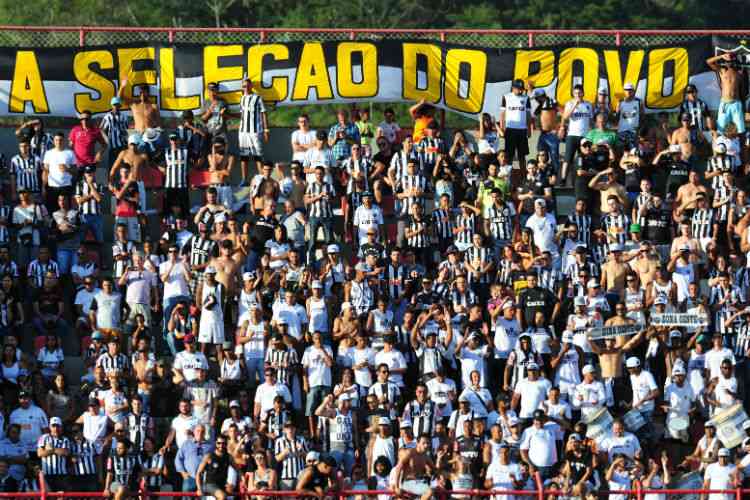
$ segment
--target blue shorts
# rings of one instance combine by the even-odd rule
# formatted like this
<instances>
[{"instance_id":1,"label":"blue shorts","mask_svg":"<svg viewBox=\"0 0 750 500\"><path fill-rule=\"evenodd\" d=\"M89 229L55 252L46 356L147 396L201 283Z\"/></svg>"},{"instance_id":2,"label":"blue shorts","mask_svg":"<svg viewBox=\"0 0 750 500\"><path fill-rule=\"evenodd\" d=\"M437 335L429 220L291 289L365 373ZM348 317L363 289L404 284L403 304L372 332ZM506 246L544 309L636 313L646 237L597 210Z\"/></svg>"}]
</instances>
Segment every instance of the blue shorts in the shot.
<instances>
[{"instance_id":1,"label":"blue shorts","mask_svg":"<svg viewBox=\"0 0 750 500\"><path fill-rule=\"evenodd\" d=\"M723 132L725 127L731 122L734 122L737 128L738 133L743 134L745 131L745 126L743 110L741 101L737 100L732 101L722 101L719 106L717 120L717 124L720 131Z\"/></svg>"}]
</instances>

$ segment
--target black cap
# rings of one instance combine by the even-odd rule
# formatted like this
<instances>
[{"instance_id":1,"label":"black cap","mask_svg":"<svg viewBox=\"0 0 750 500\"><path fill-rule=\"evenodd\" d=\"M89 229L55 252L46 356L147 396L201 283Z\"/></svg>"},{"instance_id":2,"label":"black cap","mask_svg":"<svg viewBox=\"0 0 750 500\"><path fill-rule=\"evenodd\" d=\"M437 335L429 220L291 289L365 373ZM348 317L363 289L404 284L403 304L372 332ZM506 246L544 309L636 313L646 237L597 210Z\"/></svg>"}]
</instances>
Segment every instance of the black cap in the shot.
<instances>
[{"instance_id":1,"label":"black cap","mask_svg":"<svg viewBox=\"0 0 750 500\"><path fill-rule=\"evenodd\" d=\"M686 88L686 92L696 92L697 90L696 86L693 84L688 84Z\"/></svg>"},{"instance_id":2,"label":"black cap","mask_svg":"<svg viewBox=\"0 0 750 500\"><path fill-rule=\"evenodd\" d=\"M536 420L546 420L546 413L542 410L539 409L534 411L533 415L533 419Z\"/></svg>"},{"instance_id":3,"label":"black cap","mask_svg":"<svg viewBox=\"0 0 750 500\"><path fill-rule=\"evenodd\" d=\"M169 139L172 140L178 140L179 138L178 134L174 133L173 133L169 135Z\"/></svg>"},{"instance_id":4,"label":"black cap","mask_svg":"<svg viewBox=\"0 0 750 500\"><path fill-rule=\"evenodd\" d=\"M322 130L318 130L316 133L316 139L321 140L326 140L327 138L327 134L326 132Z\"/></svg>"},{"instance_id":5,"label":"black cap","mask_svg":"<svg viewBox=\"0 0 750 500\"><path fill-rule=\"evenodd\" d=\"M193 111L191 110L186 110L181 113L181 118L184 120L188 119L192 119L194 116Z\"/></svg>"},{"instance_id":6,"label":"black cap","mask_svg":"<svg viewBox=\"0 0 750 500\"><path fill-rule=\"evenodd\" d=\"M214 82L210 82L207 86L208 90L218 90L219 88L219 87L218 83Z\"/></svg>"},{"instance_id":7,"label":"black cap","mask_svg":"<svg viewBox=\"0 0 750 500\"><path fill-rule=\"evenodd\" d=\"M29 398L30 396L30 394L26 391L20 391L18 397L21 398Z\"/></svg>"},{"instance_id":8,"label":"black cap","mask_svg":"<svg viewBox=\"0 0 750 500\"><path fill-rule=\"evenodd\" d=\"M512 83L512 88L524 89L525 87L523 80L519 79L515 79Z\"/></svg>"},{"instance_id":9,"label":"black cap","mask_svg":"<svg viewBox=\"0 0 750 500\"><path fill-rule=\"evenodd\" d=\"M323 463L333 468L337 468L337 462L335 458L329 455L324 457L321 461Z\"/></svg>"},{"instance_id":10,"label":"black cap","mask_svg":"<svg viewBox=\"0 0 750 500\"><path fill-rule=\"evenodd\" d=\"M223 136L217 136L213 138L213 144L225 144L226 142Z\"/></svg>"},{"instance_id":11,"label":"black cap","mask_svg":"<svg viewBox=\"0 0 750 500\"><path fill-rule=\"evenodd\" d=\"M91 174L97 173L96 172L96 168L97 168L95 164L89 164L84 167L84 173Z\"/></svg>"}]
</instances>

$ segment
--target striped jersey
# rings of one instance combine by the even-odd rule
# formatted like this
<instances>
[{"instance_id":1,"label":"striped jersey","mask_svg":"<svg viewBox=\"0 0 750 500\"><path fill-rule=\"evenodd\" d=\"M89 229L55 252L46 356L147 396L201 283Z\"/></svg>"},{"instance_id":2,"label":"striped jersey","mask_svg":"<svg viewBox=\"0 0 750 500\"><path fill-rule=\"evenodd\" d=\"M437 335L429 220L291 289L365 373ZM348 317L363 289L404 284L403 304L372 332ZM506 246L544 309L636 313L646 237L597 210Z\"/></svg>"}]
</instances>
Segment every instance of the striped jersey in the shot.
<instances>
[{"instance_id":1,"label":"striped jersey","mask_svg":"<svg viewBox=\"0 0 750 500\"><path fill-rule=\"evenodd\" d=\"M140 456L140 464L144 470L150 470L157 469L161 471L164 467L164 456L160 453L156 452L152 456L148 457L145 453ZM158 475L150 475L146 476L146 483L147 489L158 492L163 482L163 474Z\"/></svg>"},{"instance_id":2,"label":"striped jersey","mask_svg":"<svg viewBox=\"0 0 750 500\"><path fill-rule=\"evenodd\" d=\"M406 239L409 246L413 248L426 248L430 246L429 229L430 223L429 219L422 217L418 219L410 216L407 231L411 234ZM418 234L414 232L419 231Z\"/></svg>"},{"instance_id":3,"label":"striped jersey","mask_svg":"<svg viewBox=\"0 0 750 500\"><path fill-rule=\"evenodd\" d=\"M697 99L694 101L686 100L680 105L679 114L681 115L687 113L691 118L690 126L696 128L702 132L704 131L704 117L708 116L708 108L704 101Z\"/></svg>"},{"instance_id":4,"label":"striped jersey","mask_svg":"<svg viewBox=\"0 0 750 500\"><path fill-rule=\"evenodd\" d=\"M266 112L263 100L260 95L252 93L243 95L240 100L240 120L239 133L261 134L264 130L262 119L262 114Z\"/></svg>"},{"instance_id":5,"label":"striped jersey","mask_svg":"<svg viewBox=\"0 0 750 500\"><path fill-rule=\"evenodd\" d=\"M390 262L385 266L381 280L384 281L387 290L387 294L390 299L394 300L400 297L404 292L404 288L407 277L406 268L402 265L394 266L392 262Z\"/></svg>"},{"instance_id":6,"label":"striped jersey","mask_svg":"<svg viewBox=\"0 0 750 500\"><path fill-rule=\"evenodd\" d=\"M38 259L31 262L28 267L27 276L34 281L36 287L43 287L44 278L47 272L54 272L55 275L59 277L59 271L58 264L52 260L47 261L47 263L42 263Z\"/></svg>"},{"instance_id":7,"label":"striped jersey","mask_svg":"<svg viewBox=\"0 0 750 500\"><path fill-rule=\"evenodd\" d=\"M277 411L274 407L266 412L266 416L264 422L267 433L279 436L283 436L283 430L285 423L293 420L290 411L284 409ZM274 443L269 441L268 446L269 449L273 447Z\"/></svg>"},{"instance_id":8,"label":"striped jersey","mask_svg":"<svg viewBox=\"0 0 750 500\"><path fill-rule=\"evenodd\" d=\"M423 170L431 173L437 161L438 156L442 153L444 148L442 139L435 137L423 137L415 148L417 148L420 161L420 165Z\"/></svg>"},{"instance_id":9,"label":"striped jersey","mask_svg":"<svg viewBox=\"0 0 750 500\"><path fill-rule=\"evenodd\" d=\"M580 214L574 213L568 216L568 221L575 224L578 228L579 240L583 241L586 246L590 246L592 225L591 224L591 216L586 214Z\"/></svg>"},{"instance_id":10,"label":"striped jersey","mask_svg":"<svg viewBox=\"0 0 750 500\"><path fill-rule=\"evenodd\" d=\"M614 214L609 213L601 217L601 227L605 230L609 237L614 237L617 243L621 245L624 245L627 239L630 223L630 218L626 215L622 213Z\"/></svg>"},{"instance_id":11,"label":"striped jersey","mask_svg":"<svg viewBox=\"0 0 750 500\"><path fill-rule=\"evenodd\" d=\"M108 352L106 352L99 356L96 361L96 367L102 367L106 374L117 372L125 372L130 370L131 366L128 356L123 353L119 353L113 356Z\"/></svg>"},{"instance_id":12,"label":"striped jersey","mask_svg":"<svg viewBox=\"0 0 750 500\"><path fill-rule=\"evenodd\" d=\"M143 450L143 443L148 434L149 429L152 421L150 416L142 413L138 415L131 413L128 416L126 421L129 438L132 444L132 450L139 451Z\"/></svg>"},{"instance_id":13,"label":"striped jersey","mask_svg":"<svg viewBox=\"0 0 750 500\"><path fill-rule=\"evenodd\" d=\"M10 173L16 177L16 186L17 190L25 189L33 193L37 193L41 191L41 181L40 177L42 169L42 162L39 156L32 154L25 158L18 154L11 159L11 164Z\"/></svg>"},{"instance_id":14,"label":"striped jersey","mask_svg":"<svg viewBox=\"0 0 750 500\"><path fill-rule=\"evenodd\" d=\"M289 347L281 349L277 349L272 346L267 349L265 357L265 363L272 365L276 364L277 376L278 381L286 385L291 389L291 384L292 380L291 376L295 371L299 361L297 353L293 348Z\"/></svg>"},{"instance_id":15,"label":"striped jersey","mask_svg":"<svg viewBox=\"0 0 750 500\"><path fill-rule=\"evenodd\" d=\"M724 172L729 172L734 173L732 161L732 156L728 155L716 155L709 158L706 168L706 174L710 174L716 172L720 174ZM723 184L723 179L721 174L711 178L711 189L715 191Z\"/></svg>"},{"instance_id":16,"label":"striped jersey","mask_svg":"<svg viewBox=\"0 0 750 500\"><path fill-rule=\"evenodd\" d=\"M559 284L563 278L562 274L556 269L545 268L540 266L534 268L538 277L538 286L548 289L551 293L556 293Z\"/></svg>"},{"instance_id":17,"label":"striped jersey","mask_svg":"<svg viewBox=\"0 0 750 500\"><path fill-rule=\"evenodd\" d=\"M128 454L121 456L115 454L109 457L107 464L107 472L112 475L112 481L126 486L134 484L134 482L138 477L141 469L139 459L136 455Z\"/></svg>"},{"instance_id":18,"label":"striped jersey","mask_svg":"<svg viewBox=\"0 0 750 500\"><path fill-rule=\"evenodd\" d=\"M329 218L333 216L333 212L331 206L331 201L335 197L335 192L331 184L324 182L320 183L316 181L308 184L306 190L305 194L309 196L316 196L322 193L328 193L328 198L322 198L313 202L308 205L308 217Z\"/></svg>"},{"instance_id":19,"label":"striped jersey","mask_svg":"<svg viewBox=\"0 0 750 500\"><path fill-rule=\"evenodd\" d=\"M725 301L714 313L714 326L715 330L723 334L731 333L732 329L732 325L727 321L741 303L744 303L745 299L740 288L730 285L729 289L725 289L719 285L715 285L711 289L709 300L709 305L713 306Z\"/></svg>"},{"instance_id":20,"label":"striped jersey","mask_svg":"<svg viewBox=\"0 0 750 500\"><path fill-rule=\"evenodd\" d=\"M123 149L127 147L128 117L119 111L115 112L111 111L103 116L100 122L99 127L106 138L110 149Z\"/></svg>"},{"instance_id":21,"label":"striped jersey","mask_svg":"<svg viewBox=\"0 0 750 500\"><path fill-rule=\"evenodd\" d=\"M512 203L507 202L503 205L497 206L493 204L486 210L485 217L489 224L490 233L495 240L510 241L513 239L514 219L516 212Z\"/></svg>"},{"instance_id":22,"label":"striped jersey","mask_svg":"<svg viewBox=\"0 0 750 500\"><path fill-rule=\"evenodd\" d=\"M49 150L54 148L53 136L49 133L43 133L38 135L33 135L30 140L30 148L32 153L40 158L44 158L45 153Z\"/></svg>"},{"instance_id":23,"label":"striped jersey","mask_svg":"<svg viewBox=\"0 0 750 500\"><path fill-rule=\"evenodd\" d=\"M402 421L408 420L412 422L414 436L420 436L424 434L432 436L437 418L437 412L436 403L429 399L421 404L415 399L406 404L403 414Z\"/></svg>"},{"instance_id":24,"label":"striped jersey","mask_svg":"<svg viewBox=\"0 0 750 500\"><path fill-rule=\"evenodd\" d=\"M450 291L450 301L451 305L456 306L463 306L468 310L469 307L477 303L477 297L475 293L471 290L467 288L464 292L460 292L457 288Z\"/></svg>"},{"instance_id":25,"label":"striped jersey","mask_svg":"<svg viewBox=\"0 0 750 500\"><path fill-rule=\"evenodd\" d=\"M100 203L93 198L92 198L79 204L79 210L82 215L96 215L101 213ZM84 179L80 179L76 185L75 192L75 196L78 197L89 196L92 192L92 187ZM102 190L94 180L93 185L94 190L101 194Z\"/></svg>"},{"instance_id":26,"label":"striped jersey","mask_svg":"<svg viewBox=\"0 0 750 500\"><path fill-rule=\"evenodd\" d=\"M216 243L210 239L205 239L199 235L193 235L186 243L184 247L188 253L190 258L190 266L193 268L207 263L210 259Z\"/></svg>"},{"instance_id":27,"label":"striped jersey","mask_svg":"<svg viewBox=\"0 0 750 500\"><path fill-rule=\"evenodd\" d=\"M346 414L344 414L337 409L335 417L329 419L329 427L331 448L335 450L346 449L350 449L354 447L353 438L355 420L351 411Z\"/></svg>"},{"instance_id":28,"label":"striped jersey","mask_svg":"<svg viewBox=\"0 0 750 500\"><path fill-rule=\"evenodd\" d=\"M166 167L164 188L178 188L183 189L188 188L189 158L189 153L186 148L182 147L174 149L167 149L164 156Z\"/></svg>"},{"instance_id":29,"label":"striped jersey","mask_svg":"<svg viewBox=\"0 0 750 500\"><path fill-rule=\"evenodd\" d=\"M279 454L285 450L295 450L298 448L302 451L299 453L294 452L288 455L281 463L281 471L280 478L283 480L296 480L299 476L305 467L304 459L308 449L305 439L301 436L295 436L294 442L285 436L278 437L274 444L274 454Z\"/></svg>"},{"instance_id":30,"label":"striped jersey","mask_svg":"<svg viewBox=\"0 0 750 500\"><path fill-rule=\"evenodd\" d=\"M93 475L97 473L96 466L96 449L92 443L84 439L81 442L73 441L71 447L71 457L74 457L72 476Z\"/></svg>"},{"instance_id":31,"label":"striped jersey","mask_svg":"<svg viewBox=\"0 0 750 500\"><path fill-rule=\"evenodd\" d=\"M432 212L432 217L435 234L440 240L451 240L454 238L453 231L455 224L453 220L453 216L454 210L449 208L450 209L437 209Z\"/></svg>"},{"instance_id":32,"label":"striped jersey","mask_svg":"<svg viewBox=\"0 0 750 500\"><path fill-rule=\"evenodd\" d=\"M477 269L485 266L491 260L492 256L490 249L483 247L470 246L466 251L465 256L466 261L472 264ZM470 283L489 283L490 279L490 275L485 272L481 272L478 276L472 272L468 272L467 276Z\"/></svg>"},{"instance_id":33,"label":"striped jersey","mask_svg":"<svg viewBox=\"0 0 750 500\"><path fill-rule=\"evenodd\" d=\"M714 190L714 201L723 201L729 199L730 201L722 204L714 209L715 211L716 222L721 223L727 223L730 209L736 196L737 189L735 185L728 186L723 183Z\"/></svg>"},{"instance_id":34,"label":"striped jersey","mask_svg":"<svg viewBox=\"0 0 750 500\"><path fill-rule=\"evenodd\" d=\"M391 158L389 170L394 170L393 177L397 184L407 173L407 165L410 160L416 160L418 167L417 172L421 171L421 161L416 149L413 149L408 152L400 151Z\"/></svg>"},{"instance_id":35,"label":"striped jersey","mask_svg":"<svg viewBox=\"0 0 750 500\"><path fill-rule=\"evenodd\" d=\"M67 463L68 457L53 454L48 456L41 458L42 467L42 471L45 475L49 476L68 475ZM71 445L68 437L54 437L50 434L44 434L38 439L37 448L48 448L48 447L71 450Z\"/></svg>"},{"instance_id":36,"label":"striped jersey","mask_svg":"<svg viewBox=\"0 0 750 500\"><path fill-rule=\"evenodd\" d=\"M420 174L413 175L405 174L397 185L397 193L405 193L415 188L419 189L422 193L428 192L430 187L427 178ZM420 204L424 210L424 196L410 196L400 200L401 206L401 216L407 216L411 214L411 206L415 204Z\"/></svg>"},{"instance_id":37,"label":"striped jersey","mask_svg":"<svg viewBox=\"0 0 750 500\"><path fill-rule=\"evenodd\" d=\"M135 249L135 244L131 241L115 241L112 246L112 254L115 256L123 254L127 254L127 258L120 260L113 259L113 274L116 279L120 278L124 273L126 268L132 264L132 253Z\"/></svg>"},{"instance_id":38,"label":"striped jersey","mask_svg":"<svg viewBox=\"0 0 750 500\"><path fill-rule=\"evenodd\" d=\"M710 208L696 208L693 212L691 219L691 224L692 236L697 239L709 238L713 237L713 225L715 220L714 215L714 209Z\"/></svg>"},{"instance_id":39,"label":"striped jersey","mask_svg":"<svg viewBox=\"0 0 750 500\"><path fill-rule=\"evenodd\" d=\"M455 240L456 242L465 246L471 245L473 236L476 231L476 218L475 214L471 213L467 215L463 213L459 213L456 217L456 228L462 228L462 230L455 235Z\"/></svg>"}]
</instances>

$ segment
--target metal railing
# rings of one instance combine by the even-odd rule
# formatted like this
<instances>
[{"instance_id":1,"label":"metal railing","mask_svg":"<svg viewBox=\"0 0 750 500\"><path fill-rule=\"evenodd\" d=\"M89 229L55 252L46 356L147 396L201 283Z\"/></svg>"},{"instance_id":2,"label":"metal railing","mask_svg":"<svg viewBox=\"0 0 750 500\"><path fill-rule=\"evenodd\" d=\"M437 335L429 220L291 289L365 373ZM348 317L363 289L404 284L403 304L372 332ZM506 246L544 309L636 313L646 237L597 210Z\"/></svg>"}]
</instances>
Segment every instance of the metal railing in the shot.
<instances>
[{"instance_id":1,"label":"metal railing","mask_svg":"<svg viewBox=\"0 0 750 500\"><path fill-rule=\"evenodd\" d=\"M478 30L464 29L353 29L283 28L220 28L97 26L32 26L0 25L0 45L26 47L90 46L108 44L155 43L263 43L305 41L372 40L396 39L445 41L458 44L502 48L523 48L565 44L572 45L588 44L644 47L685 42L701 37L715 35L737 39L750 38L750 30L543 30L497 29Z\"/></svg>"},{"instance_id":2,"label":"metal railing","mask_svg":"<svg viewBox=\"0 0 750 500\"><path fill-rule=\"evenodd\" d=\"M565 496L565 492L552 489L544 489L540 474L534 475L536 490L482 490L478 489L437 490L434 495L440 500L447 500L457 495L476 497L489 497L495 495L511 495L525 497L535 497L539 500L543 500L551 495L558 496ZM612 491L598 490L599 495L615 494L620 495L631 495L637 500L643 500L646 495L691 495L716 494L733 495L736 500L742 500L745 495L750 495L750 489L744 489L739 486L732 489L720 490L698 489L644 489L637 480L633 489ZM58 492L47 491L43 473L39 473L39 483L41 491L37 492L15 493L0 493L0 499L7 498L34 498L45 500L52 498L105 498L104 492ZM390 490L353 490L341 489L327 494L326 498L341 500L360 495L370 496L379 495L387 495L394 496L394 492ZM235 498L243 500L253 497L297 497L298 493L294 491L274 491L270 490L248 491L240 488ZM145 483L141 482L139 491L135 492L143 500L152 497L168 498L187 497L199 498L197 493L175 491L171 492L159 492L146 490Z\"/></svg>"}]
</instances>

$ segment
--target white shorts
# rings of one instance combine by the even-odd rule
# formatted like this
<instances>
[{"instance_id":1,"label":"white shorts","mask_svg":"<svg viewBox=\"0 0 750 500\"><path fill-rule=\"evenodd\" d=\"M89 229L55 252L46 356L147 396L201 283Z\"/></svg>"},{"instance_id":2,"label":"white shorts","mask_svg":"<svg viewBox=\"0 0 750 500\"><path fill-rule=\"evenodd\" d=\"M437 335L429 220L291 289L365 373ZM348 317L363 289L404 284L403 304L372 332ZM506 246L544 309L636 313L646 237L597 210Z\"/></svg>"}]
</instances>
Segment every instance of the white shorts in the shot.
<instances>
[{"instance_id":1,"label":"white shorts","mask_svg":"<svg viewBox=\"0 0 750 500\"><path fill-rule=\"evenodd\" d=\"M259 134L251 133L247 133L239 132L238 137L239 141L240 157L245 158L253 157L262 158L263 154L263 144Z\"/></svg>"},{"instance_id":2,"label":"white shorts","mask_svg":"<svg viewBox=\"0 0 750 500\"><path fill-rule=\"evenodd\" d=\"M426 481L422 480L407 480L403 482L401 488L404 491L413 495L421 496L425 494L430 488L430 484Z\"/></svg>"}]
</instances>

